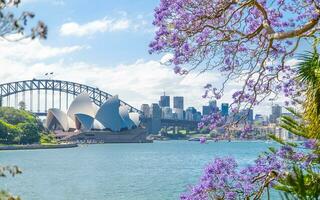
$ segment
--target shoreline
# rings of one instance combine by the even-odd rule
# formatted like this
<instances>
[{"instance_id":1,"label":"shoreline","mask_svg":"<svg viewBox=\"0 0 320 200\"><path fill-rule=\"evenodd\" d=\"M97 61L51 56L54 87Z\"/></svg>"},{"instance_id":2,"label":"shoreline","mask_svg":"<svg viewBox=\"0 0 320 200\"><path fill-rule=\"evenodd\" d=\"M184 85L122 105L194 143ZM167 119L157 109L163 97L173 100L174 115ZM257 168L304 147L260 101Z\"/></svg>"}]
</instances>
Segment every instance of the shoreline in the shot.
<instances>
[{"instance_id":1,"label":"shoreline","mask_svg":"<svg viewBox=\"0 0 320 200\"><path fill-rule=\"evenodd\" d=\"M45 149L51 149L68 148L73 148L78 147L78 144L59 144L45 145L36 144L32 145L14 145L0 146L0 151L13 150L28 150Z\"/></svg>"}]
</instances>

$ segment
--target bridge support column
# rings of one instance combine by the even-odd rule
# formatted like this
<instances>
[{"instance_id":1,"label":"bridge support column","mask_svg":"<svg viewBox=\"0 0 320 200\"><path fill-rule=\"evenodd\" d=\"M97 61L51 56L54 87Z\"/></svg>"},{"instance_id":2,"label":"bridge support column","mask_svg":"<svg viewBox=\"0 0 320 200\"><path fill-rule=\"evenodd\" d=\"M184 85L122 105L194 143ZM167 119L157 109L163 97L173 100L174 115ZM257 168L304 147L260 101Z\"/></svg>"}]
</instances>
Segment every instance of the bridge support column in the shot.
<instances>
[{"instance_id":1,"label":"bridge support column","mask_svg":"<svg viewBox=\"0 0 320 200\"><path fill-rule=\"evenodd\" d=\"M2 107L2 97L0 97L0 107Z\"/></svg>"},{"instance_id":2,"label":"bridge support column","mask_svg":"<svg viewBox=\"0 0 320 200\"><path fill-rule=\"evenodd\" d=\"M37 110L39 114L40 112L40 89L38 89L38 95L37 99L38 97L37 102Z\"/></svg>"}]
</instances>

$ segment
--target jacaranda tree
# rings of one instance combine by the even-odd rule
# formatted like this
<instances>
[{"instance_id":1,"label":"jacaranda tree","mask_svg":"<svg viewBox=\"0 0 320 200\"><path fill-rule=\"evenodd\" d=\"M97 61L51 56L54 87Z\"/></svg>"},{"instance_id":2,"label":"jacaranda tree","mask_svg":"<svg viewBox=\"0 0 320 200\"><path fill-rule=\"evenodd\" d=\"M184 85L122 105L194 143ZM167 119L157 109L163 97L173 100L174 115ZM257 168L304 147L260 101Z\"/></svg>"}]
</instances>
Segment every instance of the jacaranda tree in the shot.
<instances>
[{"instance_id":1,"label":"jacaranda tree","mask_svg":"<svg viewBox=\"0 0 320 200\"><path fill-rule=\"evenodd\" d=\"M219 99L223 95L225 87L229 80L236 80L242 84L240 89L232 95L233 101L231 105L234 115L242 108L255 106L268 98L276 98L279 94L283 94L290 99L292 104L299 102L303 110L301 114L293 109L289 109L298 120L288 117L283 117L281 126L294 134L308 138L304 145L284 141L272 135L270 137L282 145L280 149L270 148L270 151L263 154L252 164L240 170L235 160L231 158L217 158L207 166L198 185L191 187L187 193L181 196L181 199L199 200L212 199L216 200L229 199L261 199L264 195L271 199L269 191L270 187L283 192L284 199L319 199L320 189L318 185L320 179L319 170L320 162L318 134L310 133L310 125L314 122L302 115L317 107L313 107L308 109L306 105L317 105L319 82L301 81L301 72L308 72L302 76L309 75L318 77L318 70L314 71L319 63L318 48L320 28L320 0L276 0L272 1L260 0L160 0L160 4L155 10L154 24L157 28L155 39L150 43L150 53L169 53L173 55L169 63L174 65L174 71L179 74L187 74L191 69L200 72L215 70L225 76L222 86L217 89L210 84L206 84L204 97L212 97ZM315 52L310 62L302 57L303 67L296 68L290 61L301 47ZM204 119L204 124L213 129L221 122L221 116L213 114ZM307 104L302 102L301 97L307 99ZM246 125L244 129L251 130ZM317 116L316 123L320 123Z\"/></svg>"},{"instance_id":2,"label":"jacaranda tree","mask_svg":"<svg viewBox=\"0 0 320 200\"><path fill-rule=\"evenodd\" d=\"M150 45L150 53L159 52L167 52L172 53L173 57L170 61L175 67L175 73L185 74L192 70L203 72L210 70L216 70L225 75L225 80L221 87L216 88L209 84L205 86L205 97L209 96L219 99L223 94L226 83L231 79L237 79L243 83L241 89L233 94L232 112L238 112L240 107L250 107L258 104L267 98L276 98L281 91L287 96L295 95L295 83L293 79L295 72L289 61L302 43L316 48L319 33L320 5L320 0L276 0L272 1L260 0L161 0L159 5L155 10L155 18L153 24L158 27L155 38Z\"/></svg>"}]
</instances>

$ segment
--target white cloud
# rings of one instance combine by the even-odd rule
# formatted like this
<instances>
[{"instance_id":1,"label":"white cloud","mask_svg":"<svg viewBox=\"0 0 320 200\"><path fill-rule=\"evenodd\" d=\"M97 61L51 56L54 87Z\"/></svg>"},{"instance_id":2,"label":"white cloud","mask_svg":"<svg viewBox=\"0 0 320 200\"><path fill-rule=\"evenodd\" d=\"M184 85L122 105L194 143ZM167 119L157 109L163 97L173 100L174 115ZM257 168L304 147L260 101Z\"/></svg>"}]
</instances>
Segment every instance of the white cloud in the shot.
<instances>
[{"instance_id":1,"label":"white cloud","mask_svg":"<svg viewBox=\"0 0 320 200\"><path fill-rule=\"evenodd\" d=\"M25 39L18 42L1 41L0 44L0 58L4 58L11 59L29 61L36 61L43 60L49 58L60 56L72 53L84 49L85 47L77 45L73 46L61 47L62 48L44 45L37 39L33 40L29 39ZM15 36L11 37L14 38Z\"/></svg>"},{"instance_id":2,"label":"white cloud","mask_svg":"<svg viewBox=\"0 0 320 200\"><path fill-rule=\"evenodd\" d=\"M139 108L141 103L148 103L157 102L163 91L165 91L172 96L175 95L181 95L186 96L186 105L194 105L200 108L203 103L201 98L202 92L202 88L207 79L212 79L212 77L200 77L195 74L191 74L185 77L174 74L173 70L169 67L161 65L159 61L151 60L147 61L139 60L134 63L126 65L119 65L115 67L105 66L96 66L91 64L75 62L67 63L58 59L58 56L64 56L84 48L82 46L58 47L49 46L38 40L31 41L26 39L19 42L14 42L0 41L0 66L3 66L0 72L0 77L1 83L37 78L45 78L44 74L48 72L54 72L54 78L73 81L95 86L112 94L119 94L122 99ZM13 35L11 39L16 38ZM47 60L54 57L55 59ZM123 25L119 24L120 28ZM162 60L166 59L167 55Z\"/></svg>"},{"instance_id":3,"label":"white cloud","mask_svg":"<svg viewBox=\"0 0 320 200\"><path fill-rule=\"evenodd\" d=\"M62 25L60 29L60 34L63 36L76 36L80 37L85 36L92 35L99 32L108 32L125 30L125 29L129 28L129 20L125 19L118 19L116 20L104 18L105 19L96 20L83 24L79 24L75 22L69 22Z\"/></svg>"},{"instance_id":4,"label":"white cloud","mask_svg":"<svg viewBox=\"0 0 320 200\"><path fill-rule=\"evenodd\" d=\"M169 62L170 60L174 58L174 55L172 53L168 53L164 55L160 60L161 63L165 64Z\"/></svg>"},{"instance_id":5,"label":"white cloud","mask_svg":"<svg viewBox=\"0 0 320 200\"><path fill-rule=\"evenodd\" d=\"M201 98L203 91L203 86L210 80L216 77L214 74L210 74L197 76L197 74L191 74L187 76L180 76L175 74L171 68L161 65L160 62L152 60L147 61L139 60L134 63L126 65L119 65L115 67L103 66L97 66L86 63L66 63L63 61L59 61L48 64L40 61L32 64L28 64L23 61L14 60L0 57L0 66L11 66L4 70L0 70L0 79L2 83L36 78L45 78L44 74L48 72L54 72L54 79L68 80L83 83L94 87L98 87L102 90L114 95L118 94L121 99L138 108L143 103L159 102L159 97L164 91L171 96L177 95L181 96L185 96L185 102L186 106L194 106L200 109L202 105L206 103L207 100Z\"/></svg>"},{"instance_id":6,"label":"white cloud","mask_svg":"<svg viewBox=\"0 0 320 200\"><path fill-rule=\"evenodd\" d=\"M118 94L121 99L138 108L143 103L151 103L159 101L159 97L164 91L171 96L185 96L185 107L193 106L200 110L203 104L207 104L208 99L203 99L202 96L204 91L202 87L208 83L217 83L221 82L221 74L216 72L208 72L201 74L193 71L186 76L175 75L172 68L161 64L158 60L139 60L131 64L125 64L114 66L96 66L90 63L70 62L55 59L48 62L47 58L65 55L84 48L79 46L65 47L58 48L45 45L36 40L31 43L12 43L0 42L0 66L3 66L0 72L0 77L1 83L37 78L45 78L44 74L48 72L54 72L54 79L66 80L83 83L94 87L98 87L102 90L114 95ZM218 103L231 102L231 97L239 83L236 86L231 84L226 88L224 97ZM270 102L266 102L254 111L265 114L270 112ZM171 57L169 54L159 60L164 61Z\"/></svg>"}]
</instances>

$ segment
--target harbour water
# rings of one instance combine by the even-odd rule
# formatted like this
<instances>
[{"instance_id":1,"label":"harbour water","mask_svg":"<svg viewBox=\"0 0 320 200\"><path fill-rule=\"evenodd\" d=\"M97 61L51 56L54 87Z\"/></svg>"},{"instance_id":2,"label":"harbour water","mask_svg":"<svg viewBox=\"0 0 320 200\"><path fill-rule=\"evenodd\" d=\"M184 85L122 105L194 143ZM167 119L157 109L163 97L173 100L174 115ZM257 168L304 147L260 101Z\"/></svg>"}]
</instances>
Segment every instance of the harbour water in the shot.
<instances>
[{"instance_id":1,"label":"harbour water","mask_svg":"<svg viewBox=\"0 0 320 200\"><path fill-rule=\"evenodd\" d=\"M257 141L210 142L202 145L198 142L178 141L165 141L143 144L107 144L87 145L69 149L28 150L16 151L4 151L0 152L1 165L18 165L24 173L15 177L0 178L0 189L6 189L25 200L99 200L103 199L110 200L165 200L178 199L180 194L186 190L187 186L197 182L205 165L215 157L230 156L236 158L242 167L252 162L260 152L267 151L268 146L273 146L277 144Z\"/></svg>"}]
</instances>

